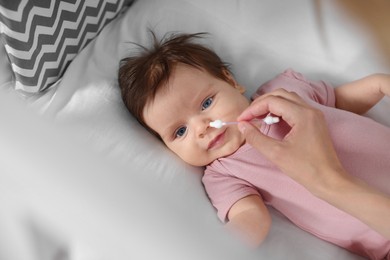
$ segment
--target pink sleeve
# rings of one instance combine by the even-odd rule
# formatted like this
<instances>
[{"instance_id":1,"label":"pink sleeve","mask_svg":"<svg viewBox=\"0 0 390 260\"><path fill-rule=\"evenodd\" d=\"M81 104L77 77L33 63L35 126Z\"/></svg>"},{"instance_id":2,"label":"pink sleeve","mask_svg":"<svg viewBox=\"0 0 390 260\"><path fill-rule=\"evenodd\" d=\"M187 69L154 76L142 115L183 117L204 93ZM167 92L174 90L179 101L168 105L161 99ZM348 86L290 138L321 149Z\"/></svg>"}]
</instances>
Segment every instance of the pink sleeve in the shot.
<instances>
[{"instance_id":1,"label":"pink sleeve","mask_svg":"<svg viewBox=\"0 0 390 260\"><path fill-rule=\"evenodd\" d=\"M307 101L311 100L326 106L335 107L335 99L334 88L329 84L325 82L321 81L310 81L306 79L303 75L290 69L288 69L271 80L260 86L257 90L252 96L252 100L266 93L268 93L279 88L282 88L288 91L296 92L298 95Z\"/></svg>"},{"instance_id":2,"label":"pink sleeve","mask_svg":"<svg viewBox=\"0 0 390 260\"><path fill-rule=\"evenodd\" d=\"M228 213L231 207L239 200L250 195L254 195L255 194L260 196L257 190L249 183L243 180L227 174L217 173L219 172L207 168L204 175L202 180L207 193L212 204L217 209L217 213L219 218L222 222L228 222Z\"/></svg>"}]
</instances>

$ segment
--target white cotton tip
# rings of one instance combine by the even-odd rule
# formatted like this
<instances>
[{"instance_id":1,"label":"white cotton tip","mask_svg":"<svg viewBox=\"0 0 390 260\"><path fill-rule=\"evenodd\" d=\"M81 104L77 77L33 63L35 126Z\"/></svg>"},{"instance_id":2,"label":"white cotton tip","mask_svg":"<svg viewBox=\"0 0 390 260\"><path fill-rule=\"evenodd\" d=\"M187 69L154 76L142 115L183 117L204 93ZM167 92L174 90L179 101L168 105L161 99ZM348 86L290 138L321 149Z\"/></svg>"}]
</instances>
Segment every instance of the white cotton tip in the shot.
<instances>
[{"instance_id":1,"label":"white cotton tip","mask_svg":"<svg viewBox=\"0 0 390 260\"><path fill-rule=\"evenodd\" d=\"M262 120L264 121L264 122L269 125L273 124L278 123L280 119L279 118L279 117L268 116Z\"/></svg>"},{"instance_id":2,"label":"white cotton tip","mask_svg":"<svg viewBox=\"0 0 390 260\"><path fill-rule=\"evenodd\" d=\"M223 122L222 121L218 119L218 120L213 121L209 123L210 127L217 128L221 128L223 126Z\"/></svg>"}]
</instances>

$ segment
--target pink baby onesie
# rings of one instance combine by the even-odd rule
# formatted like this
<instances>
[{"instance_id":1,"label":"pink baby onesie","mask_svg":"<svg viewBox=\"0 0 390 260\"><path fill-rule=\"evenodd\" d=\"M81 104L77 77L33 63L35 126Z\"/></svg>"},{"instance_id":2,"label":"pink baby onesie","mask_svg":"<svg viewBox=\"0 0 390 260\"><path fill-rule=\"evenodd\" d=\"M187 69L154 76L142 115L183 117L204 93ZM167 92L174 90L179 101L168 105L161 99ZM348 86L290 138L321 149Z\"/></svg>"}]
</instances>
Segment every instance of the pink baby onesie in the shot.
<instances>
[{"instance_id":1,"label":"pink baby onesie","mask_svg":"<svg viewBox=\"0 0 390 260\"><path fill-rule=\"evenodd\" d=\"M260 195L266 204L271 206L278 210L299 227L325 240L356 253L374 259L390 259L390 241L357 219L314 196L302 186L288 177L250 145L246 143L233 154L227 157L218 159L206 167L203 182L211 202L217 210L220 219L226 222L228 212L232 205L239 200L249 195L256 194ZM288 70L261 86L255 95L261 95L281 87L289 91L295 92L311 105L319 109L324 113L336 151L344 167L349 173L362 179L371 185L390 195L390 129L368 118L335 108L335 97L333 87L323 82L309 82L302 75L291 70ZM265 134L277 139L282 139L291 128L282 120L280 123L269 126L263 125L260 130Z\"/></svg>"}]
</instances>

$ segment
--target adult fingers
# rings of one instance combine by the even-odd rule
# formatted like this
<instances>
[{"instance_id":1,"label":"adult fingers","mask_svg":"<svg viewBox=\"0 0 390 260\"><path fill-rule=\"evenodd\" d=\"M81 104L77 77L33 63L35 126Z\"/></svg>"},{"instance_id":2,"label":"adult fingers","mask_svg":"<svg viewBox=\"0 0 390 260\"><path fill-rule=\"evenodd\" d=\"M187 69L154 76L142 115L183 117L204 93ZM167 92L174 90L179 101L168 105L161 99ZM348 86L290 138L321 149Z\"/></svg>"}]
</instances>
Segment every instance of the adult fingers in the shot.
<instances>
[{"instance_id":1,"label":"adult fingers","mask_svg":"<svg viewBox=\"0 0 390 260\"><path fill-rule=\"evenodd\" d=\"M245 138L247 143L248 143L254 147L265 156L272 161L278 158L277 151L282 149L277 149L282 146L282 142L278 140L274 139L263 134L259 131L257 127L248 122L241 122L237 125L239 129Z\"/></svg>"},{"instance_id":2,"label":"adult fingers","mask_svg":"<svg viewBox=\"0 0 390 260\"><path fill-rule=\"evenodd\" d=\"M250 121L253 119L261 117L266 114L271 113L275 115L283 118L290 126L294 125L302 119L302 113L309 107L299 98L295 97L295 94L288 94L287 99L283 96L278 96L270 95L264 98L257 100L251 104L248 108L243 111L241 115L237 119L237 121Z\"/></svg>"},{"instance_id":3,"label":"adult fingers","mask_svg":"<svg viewBox=\"0 0 390 260\"><path fill-rule=\"evenodd\" d=\"M292 102L293 103L301 104L305 104L303 100L294 92L289 92L283 89L279 89L263 95L255 99L251 104L237 119L237 121L249 121L255 118L260 117L270 112L276 115L282 116L278 111L278 105L272 105L272 102L277 102L278 99L284 99Z\"/></svg>"}]
</instances>

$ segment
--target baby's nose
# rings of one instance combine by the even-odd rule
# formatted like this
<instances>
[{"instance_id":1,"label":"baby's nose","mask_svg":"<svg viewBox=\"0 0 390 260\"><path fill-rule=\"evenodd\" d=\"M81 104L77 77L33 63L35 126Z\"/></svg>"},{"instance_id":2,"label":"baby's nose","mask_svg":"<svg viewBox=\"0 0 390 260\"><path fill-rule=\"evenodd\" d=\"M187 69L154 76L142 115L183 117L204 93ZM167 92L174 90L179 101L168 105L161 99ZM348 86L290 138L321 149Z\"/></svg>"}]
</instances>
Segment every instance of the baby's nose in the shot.
<instances>
[{"instance_id":1,"label":"baby's nose","mask_svg":"<svg viewBox=\"0 0 390 260\"><path fill-rule=\"evenodd\" d=\"M210 127L209 125L211 121L211 120L203 118L199 118L198 120L194 121L195 127L194 127L197 137L203 138L207 132L207 131Z\"/></svg>"}]
</instances>

